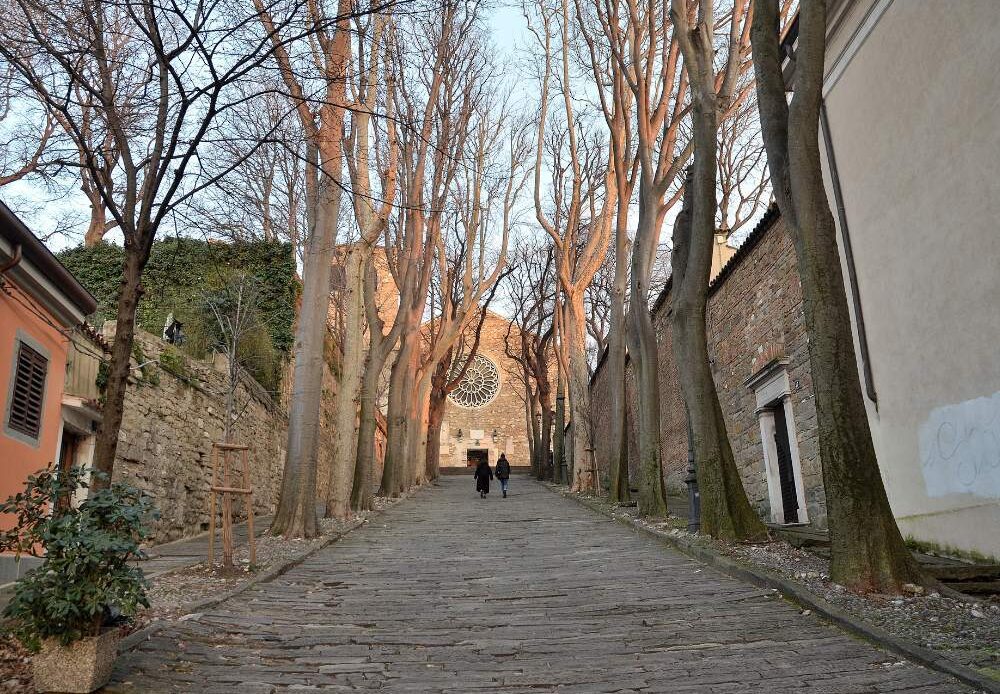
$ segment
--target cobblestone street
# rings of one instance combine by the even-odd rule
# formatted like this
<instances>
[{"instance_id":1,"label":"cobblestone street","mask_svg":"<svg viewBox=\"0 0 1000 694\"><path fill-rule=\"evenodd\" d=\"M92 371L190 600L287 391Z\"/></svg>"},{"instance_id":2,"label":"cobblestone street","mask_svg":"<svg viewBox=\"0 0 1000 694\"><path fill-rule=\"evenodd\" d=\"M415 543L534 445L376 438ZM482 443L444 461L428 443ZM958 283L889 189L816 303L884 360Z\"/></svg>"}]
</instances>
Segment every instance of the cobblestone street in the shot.
<instances>
[{"instance_id":1,"label":"cobblestone street","mask_svg":"<svg viewBox=\"0 0 1000 694\"><path fill-rule=\"evenodd\" d=\"M203 614L169 626L120 659L110 692L257 692L316 690L331 692L373 689L396 692L830 692L968 692L961 684L880 651L764 591L728 578L523 478L513 478L510 498L502 499L496 486L486 501L476 497L471 477L444 477L440 486L422 491L273 581L263 583Z\"/></svg>"}]
</instances>

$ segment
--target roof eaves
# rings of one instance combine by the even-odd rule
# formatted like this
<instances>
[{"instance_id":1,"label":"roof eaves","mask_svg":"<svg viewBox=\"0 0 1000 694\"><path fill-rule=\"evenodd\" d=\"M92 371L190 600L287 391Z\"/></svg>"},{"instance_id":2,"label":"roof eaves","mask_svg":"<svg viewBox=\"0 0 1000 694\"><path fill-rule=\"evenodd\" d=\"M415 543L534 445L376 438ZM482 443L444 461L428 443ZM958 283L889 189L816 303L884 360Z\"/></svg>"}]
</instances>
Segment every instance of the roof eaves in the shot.
<instances>
[{"instance_id":1,"label":"roof eaves","mask_svg":"<svg viewBox=\"0 0 1000 694\"><path fill-rule=\"evenodd\" d=\"M22 250L22 257L36 267L64 296L66 300L85 316L94 313L98 302L83 286L59 261L52 253L4 203L0 200L0 236L4 237L13 247L20 245Z\"/></svg>"}]
</instances>

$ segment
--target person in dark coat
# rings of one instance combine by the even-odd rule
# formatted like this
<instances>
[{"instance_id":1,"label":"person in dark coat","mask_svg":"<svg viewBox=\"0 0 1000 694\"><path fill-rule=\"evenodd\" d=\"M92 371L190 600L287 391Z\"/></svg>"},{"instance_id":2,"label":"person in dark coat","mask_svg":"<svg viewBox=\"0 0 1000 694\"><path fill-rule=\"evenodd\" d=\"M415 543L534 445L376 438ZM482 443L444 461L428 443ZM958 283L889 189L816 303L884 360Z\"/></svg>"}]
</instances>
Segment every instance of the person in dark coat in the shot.
<instances>
[{"instance_id":1,"label":"person in dark coat","mask_svg":"<svg viewBox=\"0 0 1000 694\"><path fill-rule=\"evenodd\" d=\"M475 471L476 485L476 489L480 494L480 498L485 498L489 492L490 482L493 478L493 472L486 460L482 460L478 465Z\"/></svg>"},{"instance_id":2,"label":"person in dark coat","mask_svg":"<svg viewBox=\"0 0 1000 694\"><path fill-rule=\"evenodd\" d=\"M508 487L511 468L509 463L505 456L502 452L496 466L496 478L499 480L502 492L503 498L507 498Z\"/></svg>"}]
</instances>

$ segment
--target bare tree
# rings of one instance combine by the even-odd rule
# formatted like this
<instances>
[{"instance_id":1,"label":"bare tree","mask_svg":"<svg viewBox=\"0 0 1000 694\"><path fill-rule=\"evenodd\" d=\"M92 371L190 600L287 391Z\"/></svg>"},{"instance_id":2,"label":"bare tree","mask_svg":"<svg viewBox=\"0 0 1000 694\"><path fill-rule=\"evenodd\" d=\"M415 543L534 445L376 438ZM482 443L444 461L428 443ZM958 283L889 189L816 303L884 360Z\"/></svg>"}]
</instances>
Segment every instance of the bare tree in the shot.
<instances>
[{"instance_id":1,"label":"bare tree","mask_svg":"<svg viewBox=\"0 0 1000 694\"><path fill-rule=\"evenodd\" d=\"M369 337L369 347L361 388L357 450L351 500L351 509L357 512L371 509L375 485L374 474L375 438L377 428L378 394L385 364L397 343L406 323L397 321L387 330L378 305L377 277L374 267L370 266L366 274L364 287L365 311ZM420 281L418 273L409 273L404 279L408 284L398 287L400 296L406 296L415 291L413 285Z\"/></svg>"},{"instance_id":2,"label":"bare tree","mask_svg":"<svg viewBox=\"0 0 1000 694\"><path fill-rule=\"evenodd\" d=\"M717 161L718 203L716 218L716 230L728 239L756 218L766 204L770 193L770 178L767 171L765 150L761 135L755 94L751 93L745 99L734 105L729 116L721 120L719 128ZM752 80L752 73L748 73L744 81Z\"/></svg>"},{"instance_id":3,"label":"bare tree","mask_svg":"<svg viewBox=\"0 0 1000 694\"><path fill-rule=\"evenodd\" d=\"M550 375L551 349L554 338L553 303L556 290L554 272L554 249L550 242L543 246L531 242L520 244L515 251L508 283L508 294L513 310L505 340L505 353L518 367L518 376L524 388L527 430L530 434L533 473L540 479L550 479L554 473L549 467L549 457L553 419L552 385Z\"/></svg>"},{"instance_id":4,"label":"bare tree","mask_svg":"<svg viewBox=\"0 0 1000 694\"><path fill-rule=\"evenodd\" d=\"M628 348L637 387L639 481L639 510L646 515L663 515L666 511L666 497L663 483L659 425L659 383L657 344L649 309L652 272L660 242L660 231L667 213L678 199L677 177L692 152L683 126L690 108L685 98L688 77L679 60L679 46L663 0L631 0L622 7L607 1L597 3L595 17L608 43L611 68L634 101L634 135L635 149L634 160L639 169L635 187L638 205L638 216L629 271L628 324ZM620 424L614 432L616 450L625 451L625 428ZM620 351L612 356L613 372L623 371L623 358ZM623 386L614 393L616 403L625 401ZM624 465L619 455L619 470Z\"/></svg>"},{"instance_id":5,"label":"bare tree","mask_svg":"<svg viewBox=\"0 0 1000 694\"><path fill-rule=\"evenodd\" d=\"M673 346L698 467L699 487L702 498L701 529L711 536L732 539L756 539L767 535L764 525L750 505L734 459L709 359L706 331L706 314L716 215L718 125L720 117L732 107L739 75L746 67L746 40L749 30L746 0L736 0L728 17L728 41L720 48L716 41L716 20L713 0L699 0L697 8L688 0L672 0L671 15L689 77L693 112L694 165L685 183L685 205L674 229L672 307ZM716 72L716 51L725 55L721 68Z\"/></svg>"},{"instance_id":6,"label":"bare tree","mask_svg":"<svg viewBox=\"0 0 1000 694\"><path fill-rule=\"evenodd\" d=\"M305 244L308 239L304 192L306 139L295 106L283 93L283 84L265 72L261 77L266 92L250 99L228 113L213 136L205 166L219 172L229 171L219 182L192 201L194 223L215 237L244 241L249 240L281 241L291 243L297 266L305 262ZM258 85L240 85L243 93L252 92Z\"/></svg>"},{"instance_id":7,"label":"bare tree","mask_svg":"<svg viewBox=\"0 0 1000 694\"><path fill-rule=\"evenodd\" d=\"M897 593L905 582L929 584L907 549L894 518L879 469L861 388L833 218L824 187L818 138L826 46L827 2L814 0L801 2L798 17L798 48L795 55L794 95L789 103L782 73L783 52L779 42L779 6L777 0L756 0L752 42L761 123L775 195L785 223L794 241L801 281L811 369L813 378L819 440L831 541L831 580L861 592Z\"/></svg>"},{"instance_id":8,"label":"bare tree","mask_svg":"<svg viewBox=\"0 0 1000 694\"><path fill-rule=\"evenodd\" d=\"M111 356L104 414L94 456L94 468L106 474L113 470L132 347L137 304L142 293L141 276L159 228L178 206L215 181L199 170L199 151L216 117L232 106L231 86L255 70L271 53L266 43L254 35L255 15L227 5L164 5L145 0L88 0L84 5L63 1L13 0L0 32L0 54L68 133L81 154L81 164L124 237L125 260L117 312L116 337ZM88 133L87 109L93 109L102 132L92 138ZM129 50L124 54L113 50L122 32L131 38Z\"/></svg>"},{"instance_id":9,"label":"bare tree","mask_svg":"<svg viewBox=\"0 0 1000 694\"><path fill-rule=\"evenodd\" d=\"M333 459L326 501L326 517L346 519L351 513L350 499L356 463L357 431L356 423L359 410L365 355L365 308L364 289L365 275L372 262L374 247L386 228L396 194L397 164L398 156L394 118L393 89L389 79L389 52L385 46L387 18L382 12L355 19L353 26L357 48L350 81L351 115L346 148L354 217L359 234L358 240L347 247L341 260L345 282L340 292L344 328L341 342L342 354L339 384L335 404ZM371 141L372 118L380 110L386 114L381 163L377 157L379 140ZM374 189L370 161L375 158L379 186Z\"/></svg>"},{"instance_id":10,"label":"bare tree","mask_svg":"<svg viewBox=\"0 0 1000 694\"><path fill-rule=\"evenodd\" d=\"M593 357L589 362L592 371L597 358L605 351L614 337L611 333L614 308L615 274L615 256L613 247L609 247L606 257L600 265L592 280L585 290L584 300L588 340L588 351ZM631 244L626 232L625 242Z\"/></svg>"},{"instance_id":11,"label":"bare tree","mask_svg":"<svg viewBox=\"0 0 1000 694\"><path fill-rule=\"evenodd\" d=\"M294 36L292 29L277 22L270 5L254 0L257 17L265 29L282 80L298 115L306 140L306 197L310 232L304 267L302 305L296 329L293 376L286 459L279 502L271 530L289 537L315 537L319 531L316 509L316 492L320 404L322 394L324 347L330 303L330 282L340 210L343 173L343 138L351 48L350 19L355 9L352 0L338 0L332 24L327 21L328 10L323 3L308 3L305 25L312 29L307 35ZM297 61L288 47L297 45L304 37L309 58Z\"/></svg>"},{"instance_id":12,"label":"bare tree","mask_svg":"<svg viewBox=\"0 0 1000 694\"><path fill-rule=\"evenodd\" d=\"M3 134L0 140L0 187L19 181L43 168L43 155L56 129L56 123L43 105L38 104L29 91L25 94L20 82L10 66L5 64L0 71L0 130Z\"/></svg>"},{"instance_id":13,"label":"bare tree","mask_svg":"<svg viewBox=\"0 0 1000 694\"><path fill-rule=\"evenodd\" d=\"M224 442L233 443L233 426L242 414L237 401L238 389L249 360L256 356L248 348L248 341L266 327L260 313L261 285L248 274L240 272L231 278L217 291L206 294L204 298L205 303L215 320L219 336L216 347L227 359L227 373L225 399L226 408L224 426Z\"/></svg>"},{"instance_id":14,"label":"bare tree","mask_svg":"<svg viewBox=\"0 0 1000 694\"><path fill-rule=\"evenodd\" d=\"M572 412L574 475L571 488L581 491L595 490L598 481L590 418L589 371L586 348L586 313L583 294L606 255L618 193L614 162L609 147L584 126L577 117L571 90L571 20L569 0L537 0L529 27L542 49L541 102L538 115L534 185L535 212L538 222L551 238L556 248L556 272L565 301L560 303L559 341L567 353L566 376ZM543 170L547 168L550 175L549 187L552 193L552 213L547 212L542 204ZM549 113L549 91L554 85L561 92L562 104L558 117Z\"/></svg>"},{"instance_id":15,"label":"bare tree","mask_svg":"<svg viewBox=\"0 0 1000 694\"><path fill-rule=\"evenodd\" d=\"M514 208L525 183L528 146L524 128L513 127L509 134L506 127L509 117L503 105L496 102L497 85L485 77L493 71L490 61L484 59L481 80L482 95L491 94L492 101L481 100L476 104L461 174L456 178L447 225L451 232L439 240L436 269L439 307L432 307L431 318L424 331L428 344L422 356L416 394L427 407L427 428L422 437L427 478L434 479L438 476L440 428L444 413L445 399L463 379L478 350L483 324L506 267L509 236L514 222ZM499 232L498 245L491 245L491 240Z\"/></svg>"},{"instance_id":16,"label":"bare tree","mask_svg":"<svg viewBox=\"0 0 1000 694\"><path fill-rule=\"evenodd\" d=\"M479 4L446 0L438 13L399 24L411 35L421 36L412 64L405 69L401 66L395 83L398 114L405 127L400 133L401 220L390 227L395 231L393 243L387 245L390 270L400 290L400 304L395 321L402 324L399 347L391 370L387 422L387 447L381 487L384 494L397 495L424 478L425 462L421 453L427 391L418 397L422 340L419 329L424 317L430 283L439 250L443 220L453 183L463 165L463 157L473 115L484 85L477 71L482 70L479 38L481 11Z\"/></svg>"}]
</instances>

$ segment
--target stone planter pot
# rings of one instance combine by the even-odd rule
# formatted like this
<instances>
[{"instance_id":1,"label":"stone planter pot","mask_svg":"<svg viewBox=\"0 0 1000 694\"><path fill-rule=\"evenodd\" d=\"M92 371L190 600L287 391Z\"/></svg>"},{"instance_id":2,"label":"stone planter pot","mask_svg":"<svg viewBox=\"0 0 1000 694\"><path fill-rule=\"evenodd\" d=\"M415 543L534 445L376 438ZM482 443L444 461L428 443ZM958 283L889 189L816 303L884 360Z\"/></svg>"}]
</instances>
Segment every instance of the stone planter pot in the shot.
<instances>
[{"instance_id":1,"label":"stone planter pot","mask_svg":"<svg viewBox=\"0 0 1000 694\"><path fill-rule=\"evenodd\" d=\"M108 629L98 636L85 638L64 646L56 639L48 639L43 642L41 651L32 658L34 686L40 692L62 692L76 694L88 694L103 686L109 680L116 660L120 634L119 629Z\"/></svg>"}]
</instances>

